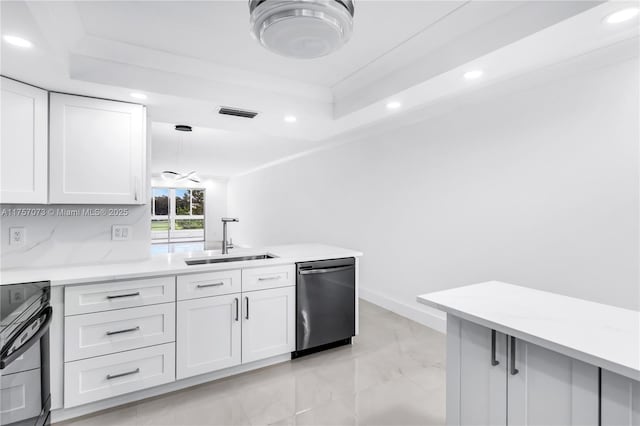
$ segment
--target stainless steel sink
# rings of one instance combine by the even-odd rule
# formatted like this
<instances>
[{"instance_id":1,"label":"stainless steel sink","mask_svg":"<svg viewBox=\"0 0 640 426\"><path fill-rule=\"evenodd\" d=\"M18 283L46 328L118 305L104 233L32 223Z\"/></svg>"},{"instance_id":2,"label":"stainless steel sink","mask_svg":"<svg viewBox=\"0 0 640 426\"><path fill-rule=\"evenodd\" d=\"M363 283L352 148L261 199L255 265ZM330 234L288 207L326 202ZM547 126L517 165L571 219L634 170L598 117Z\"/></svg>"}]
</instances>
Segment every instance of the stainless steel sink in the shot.
<instances>
[{"instance_id":1,"label":"stainless steel sink","mask_svg":"<svg viewBox=\"0 0 640 426\"><path fill-rule=\"evenodd\" d=\"M230 257L206 258L185 260L186 265L194 265L209 264L222 263L242 261L255 260L259 260L275 258L278 257L268 254L263 254L259 255L244 256Z\"/></svg>"}]
</instances>

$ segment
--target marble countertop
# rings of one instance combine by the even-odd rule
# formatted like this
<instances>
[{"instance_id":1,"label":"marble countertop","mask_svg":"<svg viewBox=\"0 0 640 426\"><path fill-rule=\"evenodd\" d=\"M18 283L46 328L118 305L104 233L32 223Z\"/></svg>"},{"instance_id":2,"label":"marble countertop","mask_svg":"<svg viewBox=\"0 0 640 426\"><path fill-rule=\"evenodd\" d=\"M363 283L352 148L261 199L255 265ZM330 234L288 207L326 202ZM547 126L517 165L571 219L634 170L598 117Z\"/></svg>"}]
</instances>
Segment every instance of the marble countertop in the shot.
<instances>
[{"instance_id":1,"label":"marble countertop","mask_svg":"<svg viewBox=\"0 0 640 426\"><path fill-rule=\"evenodd\" d=\"M148 259L130 262L37 268L6 269L0 271L0 285L39 281L50 281L52 286L77 284L146 277L257 267L267 266L317 260L350 257L359 257L363 254L357 251L338 247L318 244L293 244L251 249L231 249L229 255L222 255L216 250L169 254L160 254L152 256ZM229 263L206 264L189 266L184 262L188 259L232 257L267 253L278 257L261 260L240 261Z\"/></svg>"},{"instance_id":2,"label":"marble countertop","mask_svg":"<svg viewBox=\"0 0 640 426\"><path fill-rule=\"evenodd\" d=\"M467 320L597 366L635 380L640 380L640 312L495 281L491 281L417 296L418 302Z\"/></svg>"}]
</instances>

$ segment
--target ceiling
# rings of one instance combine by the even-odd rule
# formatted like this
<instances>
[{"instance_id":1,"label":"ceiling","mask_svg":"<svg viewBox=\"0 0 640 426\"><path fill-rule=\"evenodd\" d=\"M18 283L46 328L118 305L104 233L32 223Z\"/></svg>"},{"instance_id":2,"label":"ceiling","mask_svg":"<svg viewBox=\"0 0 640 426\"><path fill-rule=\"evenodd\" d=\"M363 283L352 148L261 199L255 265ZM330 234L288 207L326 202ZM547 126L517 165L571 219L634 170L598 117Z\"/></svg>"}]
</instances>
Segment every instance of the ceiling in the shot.
<instances>
[{"instance_id":1,"label":"ceiling","mask_svg":"<svg viewBox=\"0 0 640 426\"><path fill-rule=\"evenodd\" d=\"M193 148L185 151L201 174L227 176L335 141L338 137L366 131L373 126L390 125L404 114L556 63L639 35L636 24L604 29L601 19L612 11L637 2L565 1L437 1L361 0L356 3L354 36L345 47L329 56L308 61L282 58L261 48L249 35L247 0L222 1L0 1L2 34L18 34L34 42L34 48L26 51L2 45L0 73L52 90L130 101L130 91L143 92L153 126L153 166L155 173L174 157L175 143L174 123L194 125ZM253 121L217 115L219 106L234 106L260 112ZM465 71L479 67L486 71L483 80L471 83L461 78ZM384 106L390 99L402 102L402 110L391 113ZM296 115L297 123L283 123L284 115Z\"/></svg>"},{"instance_id":2,"label":"ceiling","mask_svg":"<svg viewBox=\"0 0 640 426\"><path fill-rule=\"evenodd\" d=\"M343 49L327 57L303 61L277 56L263 49L249 34L249 16L247 0L231 1L177 2L173 1L147 2L78 2L78 11L86 32L91 35L168 53L179 56L185 56L226 66L252 71L327 87L331 87L422 30L438 19L463 5L465 1L358 1L353 38ZM390 31L380 31L379 24L384 23Z\"/></svg>"}]
</instances>

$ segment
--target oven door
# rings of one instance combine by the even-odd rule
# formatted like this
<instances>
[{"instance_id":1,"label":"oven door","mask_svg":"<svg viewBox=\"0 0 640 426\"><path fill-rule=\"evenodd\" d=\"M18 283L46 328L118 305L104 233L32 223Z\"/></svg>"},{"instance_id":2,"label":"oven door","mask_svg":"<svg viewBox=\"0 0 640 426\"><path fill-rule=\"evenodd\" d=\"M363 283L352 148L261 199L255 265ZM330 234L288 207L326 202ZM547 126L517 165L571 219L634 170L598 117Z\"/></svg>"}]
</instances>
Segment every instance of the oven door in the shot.
<instances>
[{"instance_id":1,"label":"oven door","mask_svg":"<svg viewBox=\"0 0 640 426\"><path fill-rule=\"evenodd\" d=\"M2 318L0 322L0 425L23 426L39 426L45 424L48 418L50 404L49 385L49 336L48 332L52 318L52 309L49 303L49 290L48 283L30 283L5 286L1 287Z\"/></svg>"}]
</instances>

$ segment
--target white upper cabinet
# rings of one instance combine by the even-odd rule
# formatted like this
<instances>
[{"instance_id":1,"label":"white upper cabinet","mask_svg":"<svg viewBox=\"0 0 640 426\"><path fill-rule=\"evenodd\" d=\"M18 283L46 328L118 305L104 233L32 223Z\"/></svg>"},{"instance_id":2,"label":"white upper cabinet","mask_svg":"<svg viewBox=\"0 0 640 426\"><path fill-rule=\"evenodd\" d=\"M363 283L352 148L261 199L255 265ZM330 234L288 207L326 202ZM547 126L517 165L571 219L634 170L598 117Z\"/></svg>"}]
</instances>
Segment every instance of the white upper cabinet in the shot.
<instances>
[{"instance_id":1,"label":"white upper cabinet","mask_svg":"<svg viewBox=\"0 0 640 426\"><path fill-rule=\"evenodd\" d=\"M128 103L55 93L50 93L50 203L57 204L144 204L148 201L145 192L146 172L146 115L144 106Z\"/></svg>"},{"instance_id":2,"label":"white upper cabinet","mask_svg":"<svg viewBox=\"0 0 640 426\"><path fill-rule=\"evenodd\" d=\"M47 166L48 162L47 137L47 91L3 77L2 77L0 91L1 134L0 139L0 203L7 203L43 204L47 203Z\"/></svg>"}]
</instances>

